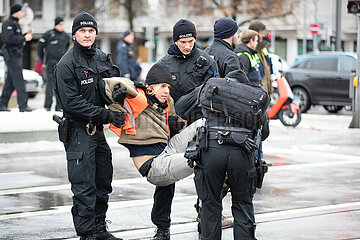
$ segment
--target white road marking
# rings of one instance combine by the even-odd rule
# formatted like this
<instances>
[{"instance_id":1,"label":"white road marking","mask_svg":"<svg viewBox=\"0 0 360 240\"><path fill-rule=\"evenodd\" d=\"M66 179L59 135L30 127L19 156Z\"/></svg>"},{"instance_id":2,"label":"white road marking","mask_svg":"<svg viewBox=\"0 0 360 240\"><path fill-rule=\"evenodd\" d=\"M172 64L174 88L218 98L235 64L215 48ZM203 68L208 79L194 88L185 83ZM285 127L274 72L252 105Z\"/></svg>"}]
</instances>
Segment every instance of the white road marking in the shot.
<instances>
[{"instance_id":1,"label":"white road marking","mask_svg":"<svg viewBox=\"0 0 360 240\"><path fill-rule=\"evenodd\" d=\"M295 148L281 148L271 147L267 148L266 146L266 150L264 150L266 154L272 154L274 155L279 153L284 154L286 154L298 156L309 156L314 158L319 157L323 159L344 160L358 160L360 163L360 156L358 155L354 155L338 153L334 153L321 151L312 150Z\"/></svg>"},{"instance_id":2,"label":"white road marking","mask_svg":"<svg viewBox=\"0 0 360 240\"><path fill-rule=\"evenodd\" d=\"M50 191L65 190L70 190L71 187L70 184L65 184L61 185L55 185L45 186L29 187L12 189L0 190L0 196L2 195L17 194L29 193L38 192ZM113 188L115 186L127 184L134 184L145 183L147 182L145 178L131 178L127 179L112 180L112 184ZM27 173L29 172L24 172Z\"/></svg>"},{"instance_id":3,"label":"white road marking","mask_svg":"<svg viewBox=\"0 0 360 240\"><path fill-rule=\"evenodd\" d=\"M269 171L269 172L289 170L296 170L312 168L324 167L335 166L342 166L347 165L358 164L360 163L360 159L358 160L354 160L342 161L344 160L339 161L321 162L310 163L298 164L290 165L274 166L270 166Z\"/></svg>"},{"instance_id":4,"label":"white road marking","mask_svg":"<svg viewBox=\"0 0 360 240\"><path fill-rule=\"evenodd\" d=\"M17 218L33 217L35 216L48 215L60 213L69 212L72 206L57 206L59 207L54 207L50 210L48 210L29 212L20 213L8 214L0 215L0 220L7 220ZM109 202L109 210L114 209L119 209L124 208L135 207L144 205L148 205L153 203L153 199L151 198L149 199L137 200L121 201L113 202ZM179 201L190 200L195 202L196 200L196 196L183 196L179 197L174 197L174 200Z\"/></svg>"},{"instance_id":5,"label":"white road marking","mask_svg":"<svg viewBox=\"0 0 360 240\"><path fill-rule=\"evenodd\" d=\"M33 174L36 172L34 171L21 171L19 172L8 172L0 173L0 176L17 175L29 174Z\"/></svg>"}]
</instances>

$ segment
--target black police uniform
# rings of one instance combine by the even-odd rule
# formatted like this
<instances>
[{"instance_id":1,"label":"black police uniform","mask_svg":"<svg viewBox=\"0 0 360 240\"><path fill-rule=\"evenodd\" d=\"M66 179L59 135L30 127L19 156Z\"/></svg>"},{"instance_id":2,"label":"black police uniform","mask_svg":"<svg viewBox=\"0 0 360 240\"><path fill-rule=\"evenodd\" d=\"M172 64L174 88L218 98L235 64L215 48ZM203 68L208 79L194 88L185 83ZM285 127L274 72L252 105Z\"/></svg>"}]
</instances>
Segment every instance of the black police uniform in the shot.
<instances>
[{"instance_id":1,"label":"black police uniform","mask_svg":"<svg viewBox=\"0 0 360 240\"><path fill-rule=\"evenodd\" d=\"M114 77L119 76L119 70L112 62L110 56L99 50L93 47L89 49L83 47L75 41L74 47L65 54L55 67L54 73L55 79L55 92L58 102L63 110L63 117L70 119L71 127L68 143L64 143L67 159L68 175L73 195L73 203L72 212L75 228L78 235L82 236L90 234L95 230L96 221L104 221L108 206L109 194L112 190L111 184L113 171L111 151L106 141L103 131L103 123L107 123L108 110L103 107L112 103L106 96L104 90L105 83L101 79L104 77ZM96 131L92 133L90 128L87 132L86 125L90 122L96 127Z\"/></svg>"},{"instance_id":2,"label":"black police uniform","mask_svg":"<svg viewBox=\"0 0 360 240\"><path fill-rule=\"evenodd\" d=\"M44 107L49 110L50 110L53 101L52 98L53 98L54 82L53 69L55 65L61 58L64 55L68 48L70 43L70 39L68 35L64 31L60 32L55 29L52 29L45 32L39 40L37 50L37 54L40 60L44 63L46 63L46 75L47 79L46 84L46 89L45 102ZM45 48L46 57L44 62L44 50ZM56 104L55 109L60 110Z\"/></svg>"},{"instance_id":3,"label":"black police uniform","mask_svg":"<svg viewBox=\"0 0 360 240\"><path fill-rule=\"evenodd\" d=\"M221 39L215 38L213 43L207 48L205 50L215 61L217 65L219 72L220 77L223 78L230 72L240 69L240 62L237 56L233 51L233 49L229 43Z\"/></svg>"},{"instance_id":4,"label":"black police uniform","mask_svg":"<svg viewBox=\"0 0 360 240\"><path fill-rule=\"evenodd\" d=\"M117 58L117 66L119 67L120 71L121 77L129 76L132 81L136 82L138 78L138 70L137 72L138 66L136 61L136 57L133 50L132 45L121 39L122 40L118 40L116 53L117 55L116 60Z\"/></svg>"},{"instance_id":5,"label":"black police uniform","mask_svg":"<svg viewBox=\"0 0 360 240\"><path fill-rule=\"evenodd\" d=\"M195 175L194 179L197 193L202 202L201 239L212 240L217 240L221 239L221 223L222 201L222 190L225 177L227 175L227 183L230 188L232 196L232 214L234 218L234 239L255 239L255 224L253 204L252 201L255 190L255 183L256 173L254 153L246 150L241 146L224 143L218 138L227 136L233 132L241 132L244 130L241 125L233 121L226 123L225 116L207 111L204 115L207 120L206 124L207 134L207 144L206 149L201 150L201 157L194 170ZM264 117L263 140L269 135L268 122ZM247 135L253 138L255 133L253 131Z\"/></svg>"},{"instance_id":6,"label":"black police uniform","mask_svg":"<svg viewBox=\"0 0 360 240\"><path fill-rule=\"evenodd\" d=\"M2 38L4 42L5 46L4 51L4 58L7 68L7 72L4 86L0 102L0 109L7 109L7 106L12 93L15 89L17 92L17 101L19 106L20 112L28 108L27 103L28 99L26 91L25 83L22 72L23 68L23 48L25 44L25 38L22 34L20 25L18 23L18 19L12 16L3 22L2 27Z\"/></svg>"},{"instance_id":7,"label":"black police uniform","mask_svg":"<svg viewBox=\"0 0 360 240\"><path fill-rule=\"evenodd\" d=\"M209 78L217 76L217 67L215 62L207 53L202 50L197 48L196 43L189 55L184 55L174 43L168 48L168 54L158 61L163 62L167 66L168 66L171 73L174 81L171 90L171 95L175 103L182 96L190 92L197 87L203 83ZM201 111L197 118L193 119L186 119L190 120L189 125L193 122L202 117Z\"/></svg>"},{"instance_id":8,"label":"black police uniform","mask_svg":"<svg viewBox=\"0 0 360 240\"><path fill-rule=\"evenodd\" d=\"M216 64L210 57L210 56L203 51L199 49L194 45L193 49L189 55L183 55L176 45L172 44L169 49L168 54L158 61L165 64L169 69L173 77L173 83L171 89L171 95L175 102L182 96L196 87L200 85L209 78L216 74ZM170 227L171 217L170 219L172 201L175 190L175 183L164 187L156 187L154 195L154 203L151 215L152 222L158 227ZM202 117L202 113L198 111L198 114L193 115L188 119L190 123ZM206 61L201 61L197 64L198 60L200 56L206 59Z\"/></svg>"}]
</instances>

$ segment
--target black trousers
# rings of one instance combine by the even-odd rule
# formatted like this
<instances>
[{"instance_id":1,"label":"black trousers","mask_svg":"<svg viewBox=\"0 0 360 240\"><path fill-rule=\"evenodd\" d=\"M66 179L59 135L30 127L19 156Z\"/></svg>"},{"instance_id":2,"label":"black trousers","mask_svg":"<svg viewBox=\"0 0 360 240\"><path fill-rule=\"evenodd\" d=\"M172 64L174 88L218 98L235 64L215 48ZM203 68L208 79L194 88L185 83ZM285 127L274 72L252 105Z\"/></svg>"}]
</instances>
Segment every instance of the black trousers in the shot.
<instances>
[{"instance_id":1,"label":"black trousers","mask_svg":"<svg viewBox=\"0 0 360 240\"><path fill-rule=\"evenodd\" d=\"M222 191L224 180L227 173L228 177L228 184L230 188L232 196L232 214L234 218L234 239L255 239L255 224L253 204L252 202L253 196L252 189L253 185L253 181L256 176L256 172L254 158L253 154L247 152L240 147L227 144L218 144L217 140L209 140L207 151L202 151L200 162L195 168L195 175L194 179L197 193L202 202L201 232L202 231L201 239L212 240L217 240L221 239L221 223L222 201Z\"/></svg>"},{"instance_id":2,"label":"black trousers","mask_svg":"<svg viewBox=\"0 0 360 240\"><path fill-rule=\"evenodd\" d=\"M49 59L46 66L46 75L47 79L46 83L45 100L44 107L50 109L52 105L53 102L54 88L55 79L54 78L53 69L56 64L57 60ZM56 104L55 109L58 110L59 110L57 103Z\"/></svg>"},{"instance_id":3,"label":"black trousers","mask_svg":"<svg viewBox=\"0 0 360 240\"><path fill-rule=\"evenodd\" d=\"M22 69L23 71L22 56L19 54L11 54L9 58L5 60L7 68L7 72L4 86L0 102L0 106L7 107L10 98L14 90L18 91L17 92L17 100L19 107L19 109L23 109L27 107L28 96L27 95L25 86L25 82L23 78Z\"/></svg>"},{"instance_id":4,"label":"black trousers","mask_svg":"<svg viewBox=\"0 0 360 240\"><path fill-rule=\"evenodd\" d=\"M154 194L154 201L152 210L151 215L151 219L154 224L158 227L170 227L171 221L171 217L170 219L172 201L174 196L175 188L175 183L172 184L164 187L156 187Z\"/></svg>"},{"instance_id":5,"label":"black trousers","mask_svg":"<svg viewBox=\"0 0 360 240\"><path fill-rule=\"evenodd\" d=\"M102 130L97 130L93 136L90 136L86 133L85 128L78 127L71 130L69 143L64 143L67 157L68 177L71 184L71 189L73 193L73 205L72 209L73 221L77 235L82 236L90 233L95 230L95 219L105 220L108 205L109 195L112 191L111 185L113 172L112 159L111 151L106 141L104 134Z\"/></svg>"}]
</instances>

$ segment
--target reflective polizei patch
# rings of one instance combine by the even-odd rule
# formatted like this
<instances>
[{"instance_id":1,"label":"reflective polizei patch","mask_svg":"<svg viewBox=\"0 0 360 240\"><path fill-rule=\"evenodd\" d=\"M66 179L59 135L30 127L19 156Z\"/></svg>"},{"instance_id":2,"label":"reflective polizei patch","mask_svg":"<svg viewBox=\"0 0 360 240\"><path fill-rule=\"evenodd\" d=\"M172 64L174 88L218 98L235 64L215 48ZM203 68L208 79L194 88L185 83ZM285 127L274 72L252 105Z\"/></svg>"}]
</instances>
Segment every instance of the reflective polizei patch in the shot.
<instances>
[{"instance_id":1,"label":"reflective polizei patch","mask_svg":"<svg viewBox=\"0 0 360 240\"><path fill-rule=\"evenodd\" d=\"M93 78L88 78L90 79L85 79L80 81L81 86L82 85L85 85L90 84L94 82Z\"/></svg>"}]
</instances>

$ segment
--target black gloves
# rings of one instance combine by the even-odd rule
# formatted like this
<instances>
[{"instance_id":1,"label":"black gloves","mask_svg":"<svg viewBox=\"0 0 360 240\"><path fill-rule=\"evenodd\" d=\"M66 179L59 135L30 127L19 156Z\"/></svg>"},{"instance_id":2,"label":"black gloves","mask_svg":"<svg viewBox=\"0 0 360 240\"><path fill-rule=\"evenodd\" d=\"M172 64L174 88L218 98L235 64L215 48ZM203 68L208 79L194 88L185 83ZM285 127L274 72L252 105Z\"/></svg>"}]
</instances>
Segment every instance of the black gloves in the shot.
<instances>
[{"instance_id":1,"label":"black gloves","mask_svg":"<svg viewBox=\"0 0 360 240\"><path fill-rule=\"evenodd\" d=\"M168 123L170 131L170 137L172 137L178 133L179 133L179 131L183 128L185 124L184 122L180 122L178 121L179 117L177 116L169 116L168 119Z\"/></svg>"},{"instance_id":2,"label":"black gloves","mask_svg":"<svg viewBox=\"0 0 360 240\"><path fill-rule=\"evenodd\" d=\"M122 112L117 112L109 110L108 115L108 121L114 125L114 126L119 128L125 124L125 114Z\"/></svg>"},{"instance_id":3,"label":"black gloves","mask_svg":"<svg viewBox=\"0 0 360 240\"><path fill-rule=\"evenodd\" d=\"M121 104L125 103L124 102L125 97L126 99L126 92L127 88L126 87L122 87L122 88L115 89L112 94L112 96L113 100Z\"/></svg>"},{"instance_id":4,"label":"black gloves","mask_svg":"<svg viewBox=\"0 0 360 240\"><path fill-rule=\"evenodd\" d=\"M188 159L187 162L189 167L194 168L195 164L193 163L197 161L200 159L200 151L198 146L196 143L195 137L192 141L188 142L188 145L184 155L184 157Z\"/></svg>"}]
</instances>

